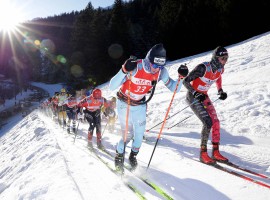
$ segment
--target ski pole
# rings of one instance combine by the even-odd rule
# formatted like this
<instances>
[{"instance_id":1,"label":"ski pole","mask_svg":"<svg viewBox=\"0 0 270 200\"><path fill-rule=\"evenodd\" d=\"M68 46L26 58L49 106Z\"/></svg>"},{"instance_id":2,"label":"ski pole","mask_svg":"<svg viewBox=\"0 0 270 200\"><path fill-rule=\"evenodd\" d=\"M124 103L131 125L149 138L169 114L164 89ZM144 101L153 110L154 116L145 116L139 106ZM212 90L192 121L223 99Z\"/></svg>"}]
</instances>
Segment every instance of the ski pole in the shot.
<instances>
[{"instance_id":1,"label":"ski pole","mask_svg":"<svg viewBox=\"0 0 270 200\"><path fill-rule=\"evenodd\" d=\"M168 130L176 126L182 122L193 116L194 115L191 115L185 118L179 122L170 127L167 128Z\"/></svg>"},{"instance_id":2,"label":"ski pole","mask_svg":"<svg viewBox=\"0 0 270 200\"><path fill-rule=\"evenodd\" d=\"M62 116L62 120L63 126L62 125L63 130L65 128L65 124L64 120L65 122L64 115L63 104L61 108Z\"/></svg>"},{"instance_id":3,"label":"ski pole","mask_svg":"<svg viewBox=\"0 0 270 200\"><path fill-rule=\"evenodd\" d=\"M194 102L187 106L182 109L176 113L165 119L159 123L147 130L145 131L148 132L151 130L164 122L164 120L167 120L171 118L181 112L186 109L190 106L196 103L198 100L195 100Z\"/></svg>"},{"instance_id":4,"label":"ski pole","mask_svg":"<svg viewBox=\"0 0 270 200\"><path fill-rule=\"evenodd\" d=\"M176 126L182 122L193 116L192 114L191 116L189 116L185 118L179 122L170 127L166 128L169 129L170 129ZM215 100L211 103L217 102L215 101L219 100L219 97L218 99ZM191 104L190 104L191 106L194 102ZM206 109L206 106L205 107Z\"/></svg>"},{"instance_id":5,"label":"ski pole","mask_svg":"<svg viewBox=\"0 0 270 200\"><path fill-rule=\"evenodd\" d=\"M122 164L124 165L125 156L126 142L128 131L128 123L129 119L130 103L130 94L131 84L132 72L130 72L130 75L128 89L128 97L127 106L126 121L126 126L124 136L124 146L123 157Z\"/></svg>"},{"instance_id":6,"label":"ski pole","mask_svg":"<svg viewBox=\"0 0 270 200\"><path fill-rule=\"evenodd\" d=\"M109 120L108 120L105 126L101 136L102 137L105 131Z\"/></svg>"},{"instance_id":7,"label":"ski pole","mask_svg":"<svg viewBox=\"0 0 270 200\"><path fill-rule=\"evenodd\" d=\"M165 116L163 122L163 123L158 136L156 142L151 156L148 164L147 169L149 168L153 155L159 140L162 133L163 128L164 126L169 112L173 101L174 99L174 97L178 88L179 84L181 80L181 79L179 76L177 84L175 89L171 100Z\"/></svg>"}]
</instances>

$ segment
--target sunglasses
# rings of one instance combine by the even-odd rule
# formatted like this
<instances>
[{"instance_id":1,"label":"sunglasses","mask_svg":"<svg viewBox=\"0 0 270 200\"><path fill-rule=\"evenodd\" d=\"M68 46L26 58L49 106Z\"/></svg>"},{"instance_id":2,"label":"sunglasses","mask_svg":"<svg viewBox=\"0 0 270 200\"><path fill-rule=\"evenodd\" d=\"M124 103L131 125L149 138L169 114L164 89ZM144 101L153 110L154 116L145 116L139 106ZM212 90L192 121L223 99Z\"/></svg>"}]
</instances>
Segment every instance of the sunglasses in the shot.
<instances>
[{"instance_id":1,"label":"sunglasses","mask_svg":"<svg viewBox=\"0 0 270 200\"><path fill-rule=\"evenodd\" d=\"M165 66L154 64L151 63L151 65L154 69L158 69L158 68L162 70L164 67Z\"/></svg>"},{"instance_id":2,"label":"sunglasses","mask_svg":"<svg viewBox=\"0 0 270 200\"><path fill-rule=\"evenodd\" d=\"M164 66L155 64L152 64L152 67L155 69L159 69L161 70L165 67Z\"/></svg>"},{"instance_id":3,"label":"sunglasses","mask_svg":"<svg viewBox=\"0 0 270 200\"><path fill-rule=\"evenodd\" d=\"M228 56L221 56L223 57L218 57L223 61L227 61L228 60Z\"/></svg>"}]
</instances>

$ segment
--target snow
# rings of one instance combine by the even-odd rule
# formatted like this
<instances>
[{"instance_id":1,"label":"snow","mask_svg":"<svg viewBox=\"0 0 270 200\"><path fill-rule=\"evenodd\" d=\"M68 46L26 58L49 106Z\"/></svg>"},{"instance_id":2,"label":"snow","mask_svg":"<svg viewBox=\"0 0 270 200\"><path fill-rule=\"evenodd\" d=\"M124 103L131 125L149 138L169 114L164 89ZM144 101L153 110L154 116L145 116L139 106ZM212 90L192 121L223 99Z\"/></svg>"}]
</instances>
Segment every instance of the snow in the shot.
<instances>
[{"instance_id":1,"label":"snow","mask_svg":"<svg viewBox=\"0 0 270 200\"><path fill-rule=\"evenodd\" d=\"M79 123L79 131L75 141L73 134L68 134L49 118L44 116L37 109L24 118L19 115L13 117L0 131L0 164L0 200L31 199L85 199L109 199L113 200L126 199L139 199L124 183L131 182L137 185L147 199L161 199L163 198L141 182L133 175L127 172L123 178L115 175L86 148L87 124ZM270 112L269 108L270 100L270 86L268 78L270 74L270 32L227 47L230 56L223 77L223 88L228 94L228 98L224 101L219 100L214 103L221 123L221 144L220 149L223 155L227 157L234 163L258 173L270 176ZM162 133L148 170L144 170L147 166L160 130L160 125L146 134L147 141L143 143L137 158L140 166L136 172L147 177L166 191L169 195L178 200L199 200L203 199L212 200L255 200L270 200L270 189L216 169L196 161L199 157L201 123L194 115L190 108L187 108L168 120ZM147 130L163 120L172 95L162 83L158 83L155 94L148 105ZM169 73L175 80L178 66L183 63L187 63L191 71L198 63L210 60L211 51L201 54L173 61L168 66ZM104 146L114 155L116 143L119 139L119 125L114 133L104 132L103 139ZM186 89L182 87L181 92L176 94L170 112L170 116L186 107L185 98ZM41 87L48 91L51 95L60 90L61 85L49 85L38 83L33 85ZM264 183L270 185L270 180L236 170L238 172ZM101 87L105 98L116 93L108 91L108 85L104 83ZM214 84L208 93L213 102L218 97ZM191 117L171 129L167 129L190 115ZM98 154L113 165L113 159L106 157L103 153ZM128 144L125 157L127 162L130 144Z\"/></svg>"}]
</instances>

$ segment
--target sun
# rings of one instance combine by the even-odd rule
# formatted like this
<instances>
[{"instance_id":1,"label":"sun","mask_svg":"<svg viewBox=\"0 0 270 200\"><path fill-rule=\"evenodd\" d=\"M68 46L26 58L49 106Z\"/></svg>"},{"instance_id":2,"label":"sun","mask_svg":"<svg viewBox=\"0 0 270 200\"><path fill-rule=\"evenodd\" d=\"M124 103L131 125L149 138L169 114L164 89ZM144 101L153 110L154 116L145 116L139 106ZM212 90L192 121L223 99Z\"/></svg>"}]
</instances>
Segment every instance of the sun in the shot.
<instances>
[{"instance_id":1,"label":"sun","mask_svg":"<svg viewBox=\"0 0 270 200\"><path fill-rule=\"evenodd\" d=\"M22 15L21 15L19 7L18 7L15 5L6 0L0 0L0 32L4 31L5 32L11 32L15 30L18 25L22 20Z\"/></svg>"}]
</instances>

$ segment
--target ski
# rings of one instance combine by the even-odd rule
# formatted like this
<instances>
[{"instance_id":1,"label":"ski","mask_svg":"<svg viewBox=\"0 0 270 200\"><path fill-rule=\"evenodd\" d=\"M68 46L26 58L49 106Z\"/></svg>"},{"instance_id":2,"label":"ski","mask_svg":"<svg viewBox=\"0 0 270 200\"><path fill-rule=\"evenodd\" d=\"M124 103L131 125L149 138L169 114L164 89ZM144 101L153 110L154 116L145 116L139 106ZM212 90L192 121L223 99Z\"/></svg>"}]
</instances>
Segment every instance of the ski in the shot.
<instances>
[{"instance_id":1,"label":"ski","mask_svg":"<svg viewBox=\"0 0 270 200\"><path fill-rule=\"evenodd\" d=\"M95 155L105 166L107 166L108 169L117 175L119 175L119 172L112 167L111 165L99 156L99 155L96 151L92 146L88 146L89 151ZM147 199L143 196L143 193L138 190L133 184L129 182L125 182L123 181L124 184L140 198L138 199L145 200Z\"/></svg>"},{"instance_id":2,"label":"ski","mask_svg":"<svg viewBox=\"0 0 270 200\"><path fill-rule=\"evenodd\" d=\"M130 167L131 166L125 165L124 166L125 170L126 169L142 181L153 189L159 194L167 200L173 200L173 198L165 192L165 191L152 181L151 181L148 179L142 176L140 176L134 173L135 170ZM112 158L114 158L112 154L108 151L105 149L99 149L102 151Z\"/></svg>"},{"instance_id":3,"label":"ski","mask_svg":"<svg viewBox=\"0 0 270 200\"><path fill-rule=\"evenodd\" d=\"M213 164L215 165L209 165L215 167L217 169L221 170L230 174L234 175L243 179L254 183L265 187L270 189L270 185L267 184L256 180L247 176L241 174L229 169L218 164Z\"/></svg>"},{"instance_id":4,"label":"ski","mask_svg":"<svg viewBox=\"0 0 270 200\"><path fill-rule=\"evenodd\" d=\"M211 166L222 171L226 172L230 174L238 177L243 179L254 183L265 187L268 188L270 188L270 185L267 184L256 180L245 175L242 175L242 174L235 171L231 170L216 163L217 164L209 165L207 166ZM199 161L197 161L203 164L208 165L204 163L203 163Z\"/></svg>"},{"instance_id":5,"label":"ski","mask_svg":"<svg viewBox=\"0 0 270 200\"><path fill-rule=\"evenodd\" d=\"M231 162L227 162L222 164L225 164L236 169L238 169L249 173L257 176L262 178L269 179L270 179L270 177L267 176L263 174L258 173L248 169L242 167Z\"/></svg>"},{"instance_id":6,"label":"ski","mask_svg":"<svg viewBox=\"0 0 270 200\"><path fill-rule=\"evenodd\" d=\"M169 195L161 188L157 185L148 179L145 178L141 176L137 176L138 178L148 185L153 189L167 200L173 200L173 198Z\"/></svg>"},{"instance_id":7,"label":"ski","mask_svg":"<svg viewBox=\"0 0 270 200\"><path fill-rule=\"evenodd\" d=\"M263 182L261 182L250 177L246 175L244 175L235 171L222 166L221 165L217 163L213 164L207 164L195 159L191 159L205 165L213 167L217 169L225 172L235 176L251 182L256 184L270 189L270 185L267 184Z\"/></svg>"}]
</instances>

